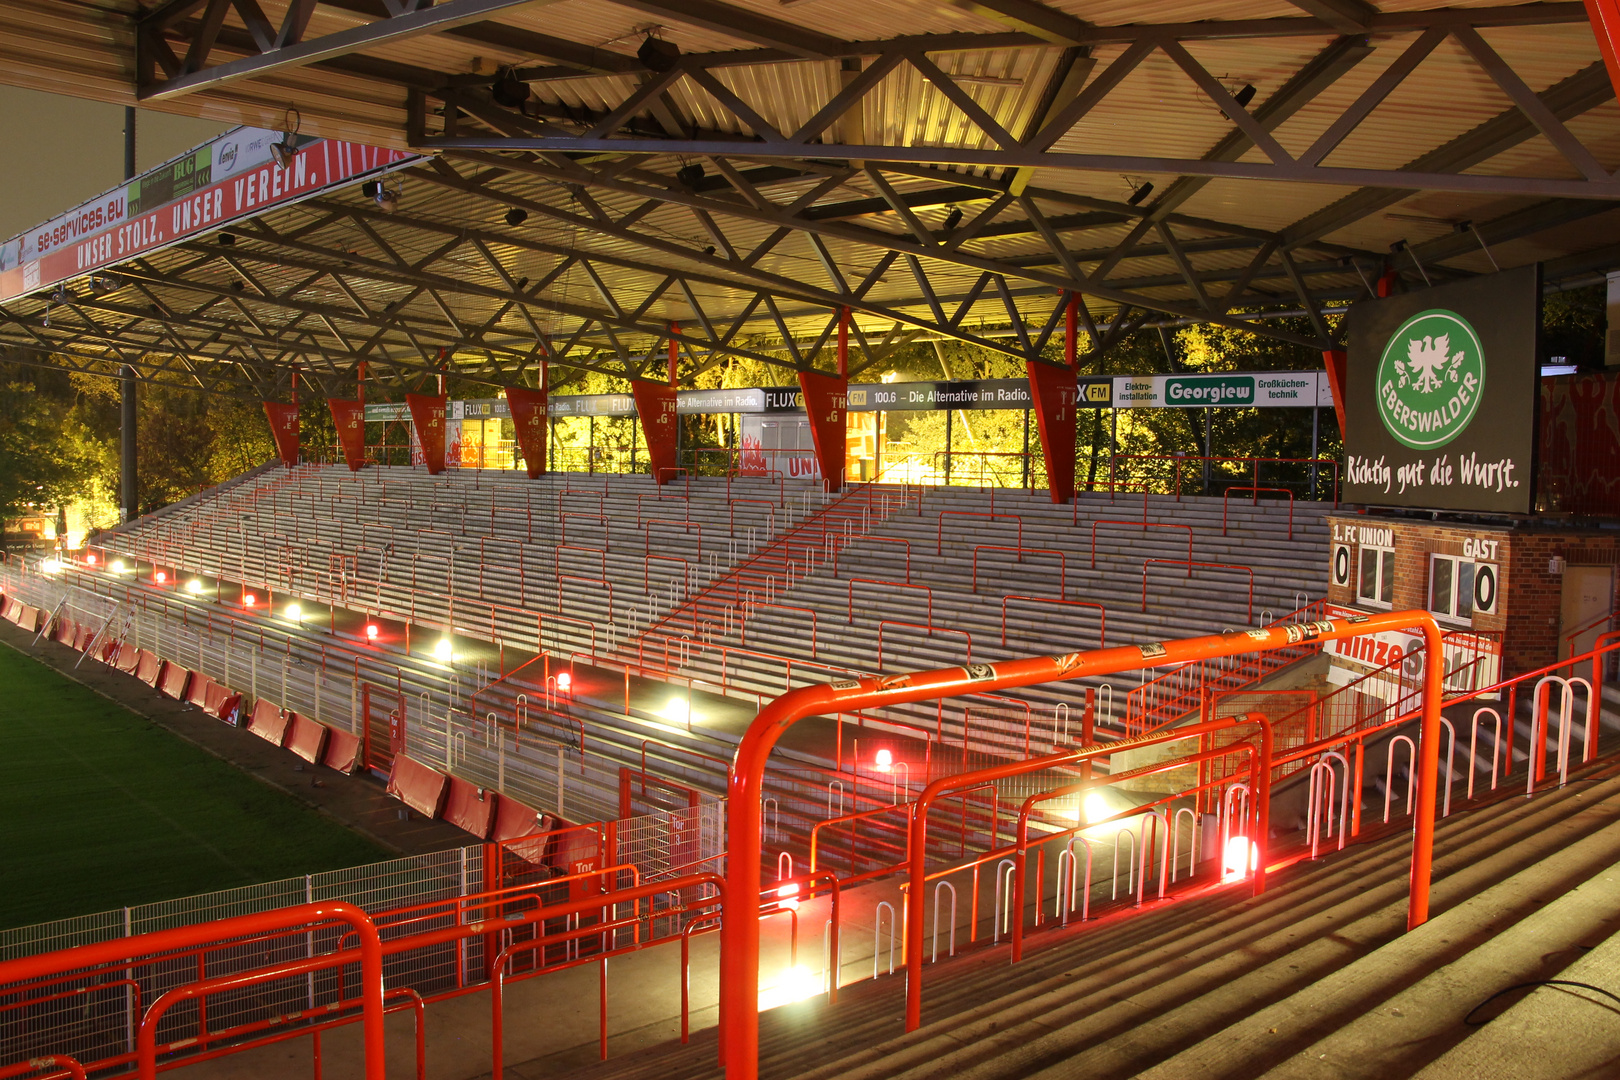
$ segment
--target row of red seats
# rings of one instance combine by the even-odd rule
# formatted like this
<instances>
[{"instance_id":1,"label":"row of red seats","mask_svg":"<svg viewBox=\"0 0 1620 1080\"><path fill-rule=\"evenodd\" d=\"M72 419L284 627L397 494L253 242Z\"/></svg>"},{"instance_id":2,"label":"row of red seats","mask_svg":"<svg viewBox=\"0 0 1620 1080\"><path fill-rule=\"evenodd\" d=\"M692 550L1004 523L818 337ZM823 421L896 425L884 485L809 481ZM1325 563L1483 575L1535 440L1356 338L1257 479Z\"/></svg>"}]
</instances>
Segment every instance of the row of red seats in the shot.
<instances>
[{"instance_id":1,"label":"row of red seats","mask_svg":"<svg viewBox=\"0 0 1620 1080\"><path fill-rule=\"evenodd\" d=\"M38 621L41 613L39 608L23 604L11 597L0 597L0 618L4 618L28 632L36 632L38 628Z\"/></svg>"},{"instance_id":2,"label":"row of red seats","mask_svg":"<svg viewBox=\"0 0 1620 1080\"><path fill-rule=\"evenodd\" d=\"M466 831L479 840L501 843L568 827L568 823L552 814L540 812L512 798L434 769L399 753L393 758L387 788L388 794L399 799L410 809L428 818L444 820Z\"/></svg>"}]
</instances>

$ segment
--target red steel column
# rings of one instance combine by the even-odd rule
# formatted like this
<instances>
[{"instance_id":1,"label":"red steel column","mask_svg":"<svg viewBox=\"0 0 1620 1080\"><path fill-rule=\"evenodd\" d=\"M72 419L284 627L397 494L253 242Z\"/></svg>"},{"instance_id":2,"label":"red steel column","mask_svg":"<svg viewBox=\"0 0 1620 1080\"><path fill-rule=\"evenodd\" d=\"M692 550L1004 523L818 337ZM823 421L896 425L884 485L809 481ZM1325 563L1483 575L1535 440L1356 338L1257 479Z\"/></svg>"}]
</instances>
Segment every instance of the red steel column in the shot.
<instances>
[{"instance_id":1,"label":"red steel column","mask_svg":"<svg viewBox=\"0 0 1620 1080\"><path fill-rule=\"evenodd\" d=\"M1620 94L1620 0L1585 0L1585 6L1606 68L1612 83Z\"/></svg>"},{"instance_id":2,"label":"red steel column","mask_svg":"<svg viewBox=\"0 0 1620 1080\"><path fill-rule=\"evenodd\" d=\"M668 341L667 354L667 373L669 386L676 386L678 381L677 377L678 343L672 335ZM673 322L669 323L669 331L671 335L678 334L680 330L678 323Z\"/></svg>"}]
</instances>

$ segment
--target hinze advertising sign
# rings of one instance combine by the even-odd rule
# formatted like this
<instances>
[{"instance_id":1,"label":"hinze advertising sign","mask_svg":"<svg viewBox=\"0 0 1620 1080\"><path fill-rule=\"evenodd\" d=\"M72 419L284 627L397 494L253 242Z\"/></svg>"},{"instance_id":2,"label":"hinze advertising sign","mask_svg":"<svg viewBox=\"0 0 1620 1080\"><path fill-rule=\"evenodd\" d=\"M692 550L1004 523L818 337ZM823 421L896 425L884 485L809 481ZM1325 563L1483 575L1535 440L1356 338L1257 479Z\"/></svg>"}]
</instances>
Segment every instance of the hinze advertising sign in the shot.
<instances>
[{"instance_id":1,"label":"hinze advertising sign","mask_svg":"<svg viewBox=\"0 0 1620 1080\"><path fill-rule=\"evenodd\" d=\"M1528 267L1354 306L1348 315L1349 355L1346 402L1346 463L1343 499L1355 503L1524 514L1531 510L1537 393L1536 374L1540 291L1538 270Z\"/></svg>"}]
</instances>

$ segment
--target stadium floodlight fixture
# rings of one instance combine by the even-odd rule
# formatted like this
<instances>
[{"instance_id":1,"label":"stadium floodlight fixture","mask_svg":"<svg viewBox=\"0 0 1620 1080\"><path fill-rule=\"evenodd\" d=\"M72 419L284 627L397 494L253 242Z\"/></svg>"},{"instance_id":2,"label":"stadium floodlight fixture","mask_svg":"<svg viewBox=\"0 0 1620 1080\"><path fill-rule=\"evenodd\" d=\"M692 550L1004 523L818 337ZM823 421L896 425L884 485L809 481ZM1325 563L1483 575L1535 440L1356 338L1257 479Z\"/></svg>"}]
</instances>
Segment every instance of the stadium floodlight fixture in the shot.
<instances>
[{"instance_id":1,"label":"stadium floodlight fixture","mask_svg":"<svg viewBox=\"0 0 1620 1080\"><path fill-rule=\"evenodd\" d=\"M369 623L365 625L364 633L368 641L375 641L379 635L379 627L374 623Z\"/></svg>"},{"instance_id":2,"label":"stadium floodlight fixture","mask_svg":"<svg viewBox=\"0 0 1620 1080\"><path fill-rule=\"evenodd\" d=\"M157 584L164 584L167 580L167 573L162 570L156 570L154 574L154 579Z\"/></svg>"},{"instance_id":3,"label":"stadium floodlight fixture","mask_svg":"<svg viewBox=\"0 0 1620 1080\"><path fill-rule=\"evenodd\" d=\"M203 582L198 578L194 578L187 581L186 590L193 595L201 594L204 590Z\"/></svg>"},{"instance_id":4,"label":"stadium floodlight fixture","mask_svg":"<svg viewBox=\"0 0 1620 1080\"><path fill-rule=\"evenodd\" d=\"M254 607L257 602L257 597L253 592L248 592L243 594L243 603L245 607L250 608Z\"/></svg>"},{"instance_id":5,"label":"stadium floodlight fixture","mask_svg":"<svg viewBox=\"0 0 1620 1080\"><path fill-rule=\"evenodd\" d=\"M97 565L98 559L94 552L87 552L85 556L86 565L93 566Z\"/></svg>"},{"instance_id":6,"label":"stadium floodlight fixture","mask_svg":"<svg viewBox=\"0 0 1620 1080\"><path fill-rule=\"evenodd\" d=\"M122 559L114 560L111 568L114 573L122 573L126 572L128 568L126 563Z\"/></svg>"},{"instance_id":7,"label":"stadium floodlight fixture","mask_svg":"<svg viewBox=\"0 0 1620 1080\"><path fill-rule=\"evenodd\" d=\"M59 573L63 568L62 560L52 555L41 562L41 569L44 573L49 575Z\"/></svg>"},{"instance_id":8,"label":"stadium floodlight fixture","mask_svg":"<svg viewBox=\"0 0 1620 1080\"><path fill-rule=\"evenodd\" d=\"M556 677L556 685L558 690L563 693L567 693L571 691L572 683L572 675L566 671L562 671Z\"/></svg>"},{"instance_id":9,"label":"stadium floodlight fixture","mask_svg":"<svg viewBox=\"0 0 1620 1080\"><path fill-rule=\"evenodd\" d=\"M449 663L453 658L453 645L450 639L448 637L439 639L434 648L435 658L442 662Z\"/></svg>"},{"instance_id":10,"label":"stadium floodlight fixture","mask_svg":"<svg viewBox=\"0 0 1620 1080\"><path fill-rule=\"evenodd\" d=\"M876 771L881 772L889 772L893 766L893 753L888 749L884 748L878 750L875 755L874 762Z\"/></svg>"},{"instance_id":11,"label":"stadium floodlight fixture","mask_svg":"<svg viewBox=\"0 0 1620 1080\"><path fill-rule=\"evenodd\" d=\"M300 623L303 613L301 606L297 603L289 603L284 610L285 615L289 620Z\"/></svg>"}]
</instances>

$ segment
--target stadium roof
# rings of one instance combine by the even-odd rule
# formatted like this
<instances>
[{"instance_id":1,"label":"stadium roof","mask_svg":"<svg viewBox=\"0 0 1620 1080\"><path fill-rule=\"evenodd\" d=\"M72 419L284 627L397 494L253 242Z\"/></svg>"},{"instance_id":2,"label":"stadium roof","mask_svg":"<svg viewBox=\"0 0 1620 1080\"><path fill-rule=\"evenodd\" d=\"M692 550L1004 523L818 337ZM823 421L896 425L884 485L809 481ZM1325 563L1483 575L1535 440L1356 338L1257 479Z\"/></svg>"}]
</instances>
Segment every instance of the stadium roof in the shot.
<instances>
[{"instance_id":1,"label":"stadium roof","mask_svg":"<svg viewBox=\"0 0 1620 1080\"><path fill-rule=\"evenodd\" d=\"M839 310L853 311L852 371L882 364L887 348L923 336L976 343L1016 356L1050 356L1070 294L1082 297L1081 323L1104 348L1142 320L1241 323L1233 311L1309 311L1316 332L1300 336L1273 321L1241 324L1315 348L1329 340L1321 308L1364 296L1387 268L1420 285L1539 261L1551 278L1578 279L1620 264L1620 110L1582 3L1429 5L1395 0L1137 0L528 0L171 0L145 9L127 1L20 0L0 8L0 81L119 102L410 152L381 173L382 201L350 182L230 226L231 243L207 232L118 265L114 273L24 293L0 304L0 341L84 364L130 361L150 377L252 396L272 394L293 362L336 391L363 360L378 377L410 377L443 364L496 383L529 382L540 358L624 374L659 363L672 332L693 369L741 354L792 367L826 366Z\"/></svg>"}]
</instances>

